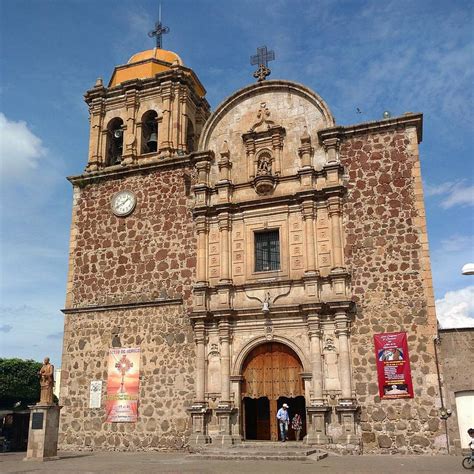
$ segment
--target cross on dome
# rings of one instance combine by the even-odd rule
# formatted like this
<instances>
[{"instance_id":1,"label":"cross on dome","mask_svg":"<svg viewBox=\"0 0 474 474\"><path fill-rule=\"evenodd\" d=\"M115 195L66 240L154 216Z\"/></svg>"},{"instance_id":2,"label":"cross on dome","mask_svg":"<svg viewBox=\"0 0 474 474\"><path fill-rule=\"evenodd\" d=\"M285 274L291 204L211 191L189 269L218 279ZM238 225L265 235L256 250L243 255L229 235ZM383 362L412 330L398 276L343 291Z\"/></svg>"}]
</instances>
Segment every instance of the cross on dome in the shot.
<instances>
[{"instance_id":1,"label":"cross on dome","mask_svg":"<svg viewBox=\"0 0 474 474\"><path fill-rule=\"evenodd\" d=\"M156 48L161 50L162 46L162 35L165 34L169 33L170 30L169 27L163 25L161 21L161 4L159 7L159 17L158 22L155 23L155 27L154 30L150 31L147 35L151 38L155 37L156 41Z\"/></svg>"}]
</instances>

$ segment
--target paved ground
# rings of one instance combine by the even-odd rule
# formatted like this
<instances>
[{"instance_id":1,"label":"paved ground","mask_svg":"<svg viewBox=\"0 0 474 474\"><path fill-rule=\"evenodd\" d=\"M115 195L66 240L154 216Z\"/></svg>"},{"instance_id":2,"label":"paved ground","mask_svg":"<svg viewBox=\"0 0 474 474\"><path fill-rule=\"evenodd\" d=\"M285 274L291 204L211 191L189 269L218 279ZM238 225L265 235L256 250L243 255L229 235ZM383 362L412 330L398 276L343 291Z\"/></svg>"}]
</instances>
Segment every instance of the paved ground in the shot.
<instances>
[{"instance_id":1,"label":"paved ground","mask_svg":"<svg viewBox=\"0 0 474 474\"><path fill-rule=\"evenodd\" d=\"M128 473L147 474L156 473L179 474L242 474L246 473L259 474L263 473L276 474L313 474L317 473L330 474L339 473L370 474L455 473L466 472L461 465L461 457L449 456L344 456L332 455L318 462L309 461L299 462L241 461L203 461L199 462L189 459L182 453L160 453L154 452L132 453L113 452L101 453L79 453L61 452L59 460L41 463L22 461L25 453L12 453L0 454L0 473L68 473L109 473L117 474Z\"/></svg>"}]
</instances>

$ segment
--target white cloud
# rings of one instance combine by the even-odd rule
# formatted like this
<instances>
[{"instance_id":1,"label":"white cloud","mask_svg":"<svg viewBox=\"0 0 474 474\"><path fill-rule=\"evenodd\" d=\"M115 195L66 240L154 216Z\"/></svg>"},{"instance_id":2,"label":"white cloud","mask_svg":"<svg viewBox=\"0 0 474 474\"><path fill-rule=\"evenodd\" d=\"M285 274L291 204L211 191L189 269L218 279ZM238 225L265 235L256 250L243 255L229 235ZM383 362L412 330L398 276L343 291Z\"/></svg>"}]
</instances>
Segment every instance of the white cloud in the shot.
<instances>
[{"instance_id":1,"label":"white cloud","mask_svg":"<svg viewBox=\"0 0 474 474\"><path fill-rule=\"evenodd\" d=\"M473 285L457 290L447 292L443 298L436 300L436 308L438 320L442 329L468 327L474 327L474 285Z\"/></svg>"},{"instance_id":2,"label":"white cloud","mask_svg":"<svg viewBox=\"0 0 474 474\"><path fill-rule=\"evenodd\" d=\"M448 209L456 205L463 206L474 206L474 186L459 186L452 189L449 195L441 203L441 208Z\"/></svg>"},{"instance_id":3,"label":"white cloud","mask_svg":"<svg viewBox=\"0 0 474 474\"><path fill-rule=\"evenodd\" d=\"M463 252L463 256L466 250L472 253L472 249L474 248L474 237L471 235L466 235L454 234L445 239L441 240L441 250L444 252Z\"/></svg>"},{"instance_id":4,"label":"white cloud","mask_svg":"<svg viewBox=\"0 0 474 474\"><path fill-rule=\"evenodd\" d=\"M37 167L39 159L45 155L46 151L42 144L42 140L30 131L26 122L22 121L15 122L10 120L2 113L0 113L0 163L2 175L4 177L20 176Z\"/></svg>"},{"instance_id":5,"label":"white cloud","mask_svg":"<svg viewBox=\"0 0 474 474\"><path fill-rule=\"evenodd\" d=\"M474 206L474 186L470 185L466 185L464 180L460 180L456 181L450 181L438 184L439 185L432 185L425 182L424 187L425 193L427 197L438 196L443 196L440 206L444 209L448 209L457 206Z\"/></svg>"}]
</instances>

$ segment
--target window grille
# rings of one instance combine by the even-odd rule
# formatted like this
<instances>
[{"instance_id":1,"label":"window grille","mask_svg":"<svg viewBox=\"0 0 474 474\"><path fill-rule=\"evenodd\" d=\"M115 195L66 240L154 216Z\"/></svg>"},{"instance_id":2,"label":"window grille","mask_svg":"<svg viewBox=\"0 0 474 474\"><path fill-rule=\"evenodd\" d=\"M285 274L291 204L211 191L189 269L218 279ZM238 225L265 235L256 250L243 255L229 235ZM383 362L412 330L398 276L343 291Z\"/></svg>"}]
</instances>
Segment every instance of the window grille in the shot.
<instances>
[{"instance_id":1,"label":"window grille","mask_svg":"<svg viewBox=\"0 0 474 474\"><path fill-rule=\"evenodd\" d=\"M280 255L279 232L278 230L271 230L273 231L257 232L255 234L255 271L265 271L280 270Z\"/></svg>"}]
</instances>

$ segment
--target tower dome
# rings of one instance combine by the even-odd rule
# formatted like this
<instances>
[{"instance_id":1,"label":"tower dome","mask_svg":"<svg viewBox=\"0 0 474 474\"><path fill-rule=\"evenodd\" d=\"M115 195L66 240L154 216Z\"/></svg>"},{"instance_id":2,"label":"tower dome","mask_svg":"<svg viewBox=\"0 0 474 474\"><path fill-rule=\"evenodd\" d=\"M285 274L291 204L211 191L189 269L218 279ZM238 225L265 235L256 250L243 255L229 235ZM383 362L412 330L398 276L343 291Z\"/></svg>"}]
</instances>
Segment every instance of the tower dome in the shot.
<instances>
[{"instance_id":1,"label":"tower dome","mask_svg":"<svg viewBox=\"0 0 474 474\"><path fill-rule=\"evenodd\" d=\"M134 54L125 65L117 66L113 73L109 83L109 87L113 87L130 80L152 78L157 74L171 69L174 66L183 66L183 62L179 55L171 51L155 48Z\"/></svg>"}]
</instances>

